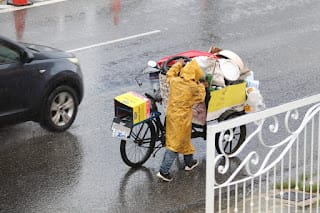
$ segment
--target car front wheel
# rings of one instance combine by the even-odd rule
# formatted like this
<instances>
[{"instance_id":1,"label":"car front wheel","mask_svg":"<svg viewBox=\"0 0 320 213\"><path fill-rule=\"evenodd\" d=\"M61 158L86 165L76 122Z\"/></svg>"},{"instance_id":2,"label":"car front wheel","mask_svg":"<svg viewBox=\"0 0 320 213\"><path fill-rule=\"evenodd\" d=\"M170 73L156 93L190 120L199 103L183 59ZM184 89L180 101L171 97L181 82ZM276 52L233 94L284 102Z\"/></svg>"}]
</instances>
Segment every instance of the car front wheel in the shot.
<instances>
[{"instance_id":1,"label":"car front wheel","mask_svg":"<svg viewBox=\"0 0 320 213\"><path fill-rule=\"evenodd\" d=\"M42 127L50 131L59 132L65 131L71 126L75 119L77 113L79 102L75 90L68 86L59 86L52 91L47 97L47 98L44 102L40 123Z\"/></svg>"}]
</instances>

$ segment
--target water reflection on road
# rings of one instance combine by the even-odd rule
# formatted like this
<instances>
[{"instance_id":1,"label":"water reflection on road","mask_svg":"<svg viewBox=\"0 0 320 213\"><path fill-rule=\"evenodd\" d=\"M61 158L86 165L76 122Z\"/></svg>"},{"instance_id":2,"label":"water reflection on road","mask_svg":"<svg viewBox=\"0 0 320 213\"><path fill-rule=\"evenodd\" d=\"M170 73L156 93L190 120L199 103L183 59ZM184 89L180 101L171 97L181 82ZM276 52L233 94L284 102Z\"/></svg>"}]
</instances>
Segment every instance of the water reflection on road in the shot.
<instances>
[{"instance_id":1,"label":"water reflection on road","mask_svg":"<svg viewBox=\"0 0 320 213\"><path fill-rule=\"evenodd\" d=\"M21 209L33 211L40 209L47 208L47 206L42 206L60 199L68 193L77 184L79 177L79 171L81 170L82 152L76 137L68 132L60 134L45 134L31 137L20 142L10 144L6 144L5 148L0 150L0 209L14 210ZM11 131L7 129L8 133Z\"/></svg>"}]
</instances>

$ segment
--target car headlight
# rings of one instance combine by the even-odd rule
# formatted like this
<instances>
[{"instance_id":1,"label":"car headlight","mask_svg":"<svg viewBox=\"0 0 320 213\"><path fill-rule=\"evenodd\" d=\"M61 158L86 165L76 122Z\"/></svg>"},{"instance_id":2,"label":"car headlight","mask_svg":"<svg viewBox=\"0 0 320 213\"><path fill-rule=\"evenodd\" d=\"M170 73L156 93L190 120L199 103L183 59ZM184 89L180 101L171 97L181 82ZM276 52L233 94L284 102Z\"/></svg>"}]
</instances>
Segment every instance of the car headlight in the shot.
<instances>
[{"instance_id":1,"label":"car headlight","mask_svg":"<svg viewBox=\"0 0 320 213\"><path fill-rule=\"evenodd\" d=\"M79 62L78 58L74 57L75 58L67 58L70 62L75 64L79 64Z\"/></svg>"}]
</instances>

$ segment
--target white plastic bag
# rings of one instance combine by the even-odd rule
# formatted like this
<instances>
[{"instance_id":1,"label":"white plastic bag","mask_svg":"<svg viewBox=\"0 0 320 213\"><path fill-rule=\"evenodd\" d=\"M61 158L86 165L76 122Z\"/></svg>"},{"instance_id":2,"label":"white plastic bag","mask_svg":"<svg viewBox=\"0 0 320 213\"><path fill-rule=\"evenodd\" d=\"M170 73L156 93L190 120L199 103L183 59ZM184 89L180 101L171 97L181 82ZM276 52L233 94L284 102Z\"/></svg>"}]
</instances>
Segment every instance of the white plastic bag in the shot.
<instances>
[{"instance_id":1,"label":"white plastic bag","mask_svg":"<svg viewBox=\"0 0 320 213\"><path fill-rule=\"evenodd\" d=\"M217 86L224 87L225 85L224 75L221 70L219 65L219 61L213 58L214 57L202 56L197 56L199 57L194 57L194 61L195 59L203 71L205 75L205 76L210 75L212 76L212 79L209 86Z\"/></svg>"},{"instance_id":2,"label":"white plastic bag","mask_svg":"<svg viewBox=\"0 0 320 213\"><path fill-rule=\"evenodd\" d=\"M265 108L265 104L264 104L262 95L261 95L259 90L253 87L248 87L246 90L247 98L246 103L245 101L244 108L246 113L255 112L262 110Z\"/></svg>"},{"instance_id":3,"label":"white plastic bag","mask_svg":"<svg viewBox=\"0 0 320 213\"><path fill-rule=\"evenodd\" d=\"M198 64L200 66L204 73L208 73L210 69L211 69L213 65L214 67L214 63L216 60L214 58L206 56L198 56L193 58Z\"/></svg>"}]
</instances>

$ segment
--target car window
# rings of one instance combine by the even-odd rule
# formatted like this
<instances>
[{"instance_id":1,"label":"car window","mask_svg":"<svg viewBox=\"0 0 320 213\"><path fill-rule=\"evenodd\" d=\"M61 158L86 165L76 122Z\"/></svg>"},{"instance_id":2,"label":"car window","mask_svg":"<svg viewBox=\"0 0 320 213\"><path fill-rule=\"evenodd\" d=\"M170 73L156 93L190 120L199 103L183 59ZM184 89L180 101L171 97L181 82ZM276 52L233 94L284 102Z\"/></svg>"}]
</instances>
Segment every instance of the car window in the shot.
<instances>
[{"instance_id":1,"label":"car window","mask_svg":"<svg viewBox=\"0 0 320 213\"><path fill-rule=\"evenodd\" d=\"M20 61L20 56L18 52L14 50L0 44L0 64L4 64L13 63Z\"/></svg>"}]
</instances>

